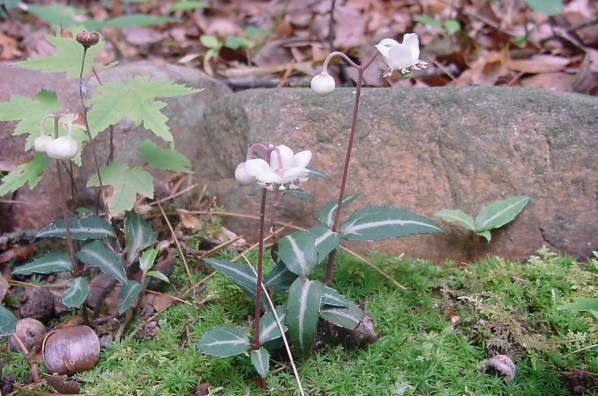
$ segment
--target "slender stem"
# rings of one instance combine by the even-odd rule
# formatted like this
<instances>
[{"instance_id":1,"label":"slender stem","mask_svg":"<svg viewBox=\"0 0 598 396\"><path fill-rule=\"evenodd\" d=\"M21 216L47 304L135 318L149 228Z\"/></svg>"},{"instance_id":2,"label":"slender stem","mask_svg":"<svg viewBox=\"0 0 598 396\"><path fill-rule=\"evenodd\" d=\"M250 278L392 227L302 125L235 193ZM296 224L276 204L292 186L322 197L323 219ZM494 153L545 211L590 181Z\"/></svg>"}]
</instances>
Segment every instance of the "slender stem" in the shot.
<instances>
[{"instance_id":1,"label":"slender stem","mask_svg":"<svg viewBox=\"0 0 598 396\"><path fill-rule=\"evenodd\" d=\"M32 378L35 384L41 382L40 373L35 359L30 356L27 348L23 342L17 334L13 332L12 338L17 345L20 351L24 354L26 359L30 365Z\"/></svg>"},{"instance_id":2,"label":"slender stem","mask_svg":"<svg viewBox=\"0 0 598 396\"><path fill-rule=\"evenodd\" d=\"M254 321L255 325L254 334L254 344L256 348L260 348L260 339L259 328L261 312L261 290L263 266L264 235L265 229L265 213L266 207L267 189L263 188L262 190L260 212L258 246L258 254L257 275L256 292L255 315Z\"/></svg>"},{"instance_id":3,"label":"slender stem","mask_svg":"<svg viewBox=\"0 0 598 396\"><path fill-rule=\"evenodd\" d=\"M81 104L83 108L83 115L85 126L85 131L90 143L94 165L98 177L99 187L96 199L96 216L99 212L100 202L103 189L103 184L100 171L99 164L96 153L95 148L92 143L92 136L90 130L88 119L88 108L85 102L83 92L83 76L84 68L87 52L88 47L83 47L83 54L81 64L79 79L79 92ZM108 211L106 207L105 210L108 216Z\"/></svg>"},{"instance_id":4,"label":"slender stem","mask_svg":"<svg viewBox=\"0 0 598 396\"><path fill-rule=\"evenodd\" d=\"M326 71L329 63L335 56L339 56L343 58L346 61L353 67L359 70L359 69L363 68L361 66L357 64L352 60L344 53L340 51L336 51L332 52L326 57L322 67L322 71Z\"/></svg>"},{"instance_id":5,"label":"slender stem","mask_svg":"<svg viewBox=\"0 0 598 396\"><path fill-rule=\"evenodd\" d=\"M351 128L346 154L340 188L332 231L337 232L339 227L342 205L344 197L348 174L351 155L356 128L358 111L359 109L362 83L365 67L361 66L357 66L358 72L357 82ZM337 248L329 254L326 273L326 284L329 285L331 281L335 257L336 256ZM366 65L369 66L372 61L371 61Z\"/></svg>"}]
</instances>

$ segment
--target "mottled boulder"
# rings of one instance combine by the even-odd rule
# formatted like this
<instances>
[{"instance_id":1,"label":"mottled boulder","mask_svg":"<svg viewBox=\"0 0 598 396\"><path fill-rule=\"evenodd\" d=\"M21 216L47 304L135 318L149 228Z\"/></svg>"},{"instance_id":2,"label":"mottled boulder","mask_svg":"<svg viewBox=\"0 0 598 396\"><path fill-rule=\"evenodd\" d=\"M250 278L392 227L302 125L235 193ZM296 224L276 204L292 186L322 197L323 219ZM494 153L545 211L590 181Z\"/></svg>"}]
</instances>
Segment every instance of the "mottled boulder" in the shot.
<instances>
[{"instance_id":1,"label":"mottled boulder","mask_svg":"<svg viewBox=\"0 0 598 396\"><path fill-rule=\"evenodd\" d=\"M169 105L163 110L170 119L169 124L178 150L190 157L197 151L198 137L198 126L206 104L231 92L226 85L211 78L198 70L159 62L140 61L115 66L98 72L102 82L124 80L137 75L147 76L153 79L166 79L195 88L205 88L201 93L175 98L164 99ZM82 111L79 96L78 79L66 80L63 74L59 73L48 74L22 69L7 63L0 63L0 101L6 101L13 95L33 97L42 87L56 91L65 111ZM0 203L0 232L3 227L30 228L42 226L60 213L58 197L59 193L54 175L55 168L52 164L43 180L33 193L25 186L14 196L18 201L33 202L34 205L14 205L10 207ZM115 158L124 160L131 164L140 164L135 155L137 144L145 138L151 138L157 143L164 144L150 132L146 131L142 127L134 128L125 120L115 127ZM1 164L6 167L27 161L32 154L23 152L24 136L16 137L11 136L15 124L6 122L0 122L0 156ZM75 170L77 181L83 194L81 205L92 204L94 195L86 194L85 181L94 170L89 146L85 154L89 160L82 168ZM108 155L108 133L102 133L94 145L99 159L103 163ZM83 88L86 95L98 85L94 78L88 78ZM153 172L158 181L158 189L168 176L167 172Z\"/></svg>"},{"instance_id":2,"label":"mottled boulder","mask_svg":"<svg viewBox=\"0 0 598 396\"><path fill-rule=\"evenodd\" d=\"M482 242L480 253L515 258L528 256L544 244L565 253L586 256L598 247L598 100L594 97L533 90L503 88L364 89L347 192L363 193L350 209L372 204L400 207L428 216L442 208L460 208L474 216L484 203L512 195L529 195L532 201L515 222L494 234L492 244ZM323 98L306 89L280 89L276 90L253 90L225 97L209 105L200 124L200 141L196 169L197 175L210 181L210 189L229 210L257 213L258 194L250 188L238 186L232 178L236 164L244 159L247 145L258 142L278 144L284 143L296 149L311 149L314 153L313 166L331 176L331 180L313 179L304 187L316 197L314 204L286 196L276 215L278 219L292 220L301 225L309 225L316 221L317 209L336 196L349 131L354 94L352 89L338 89L331 95ZM469 258L473 247L471 235L461 229L444 224L446 232L438 235L417 236L362 246L441 261L448 258L463 260ZM256 223L233 218L231 227L251 238L256 232Z\"/></svg>"}]
</instances>

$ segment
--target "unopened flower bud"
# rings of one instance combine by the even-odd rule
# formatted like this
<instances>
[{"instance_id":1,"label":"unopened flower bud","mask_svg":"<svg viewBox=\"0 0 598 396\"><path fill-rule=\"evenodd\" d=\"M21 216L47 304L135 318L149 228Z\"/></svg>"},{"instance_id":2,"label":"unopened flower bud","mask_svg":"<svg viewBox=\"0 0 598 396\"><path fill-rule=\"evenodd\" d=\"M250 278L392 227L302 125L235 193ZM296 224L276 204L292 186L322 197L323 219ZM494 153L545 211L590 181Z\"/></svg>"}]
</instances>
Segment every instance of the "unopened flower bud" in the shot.
<instances>
[{"instance_id":1,"label":"unopened flower bud","mask_svg":"<svg viewBox=\"0 0 598 396\"><path fill-rule=\"evenodd\" d=\"M69 136L62 136L47 142L46 147L46 151L47 155L51 158L65 160L70 160L74 158L78 150L78 146L76 140Z\"/></svg>"},{"instance_id":2,"label":"unopened flower bud","mask_svg":"<svg viewBox=\"0 0 598 396\"><path fill-rule=\"evenodd\" d=\"M97 32L91 32L83 31L79 33L78 33L76 37L77 42L78 42L86 48L90 47L98 43L100 36Z\"/></svg>"},{"instance_id":3,"label":"unopened flower bud","mask_svg":"<svg viewBox=\"0 0 598 396\"><path fill-rule=\"evenodd\" d=\"M34 141L34 150L37 152L46 152L47 144L53 140L53 138L47 135L39 135Z\"/></svg>"},{"instance_id":4,"label":"unopened flower bud","mask_svg":"<svg viewBox=\"0 0 598 396\"><path fill-rule=\"evenodd\" d=\"M311 87L317 94L321 96L325 96L331 93L335 88L335 81L333 77L326 72L321 72L313 77L311 81Z\"/></svg>"},{"instance_id":5,"label":"unopened flower bud","mask_svg":"<svg viewBox=\"0 0 598 396\"><path fill-rule=\"evenodd\" d=\"M235 178L239 183L244 184L250 184L256 181L256 178L248 173L246 169L245 162L242 162L236 167L235 172Z\"/></svg>"}]
</instances>

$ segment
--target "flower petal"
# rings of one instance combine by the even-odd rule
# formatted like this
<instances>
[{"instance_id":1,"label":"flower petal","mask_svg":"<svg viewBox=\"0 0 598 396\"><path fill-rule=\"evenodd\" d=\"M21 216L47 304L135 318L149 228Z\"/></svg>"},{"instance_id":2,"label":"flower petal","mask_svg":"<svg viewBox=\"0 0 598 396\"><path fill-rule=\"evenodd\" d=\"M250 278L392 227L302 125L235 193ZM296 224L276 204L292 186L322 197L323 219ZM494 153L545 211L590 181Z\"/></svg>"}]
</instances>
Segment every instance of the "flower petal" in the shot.
<instances>
[{"instance_id":1,"label":"flower petal","mask_svg":"<svg viewBox=\"0 0 598 396\"><path fill-rule=\"evenodd\" d=\"M268 170L258 175L257 178L258 182L264 183L268 183L281 184L282 180L281 176L277 173L271 169L268 169Z\"/></svg>"},{"instance_id":2,"label":"flower petal","mask_svg":"<svg viewBox=\"0 0 598 396\"><path fill-rule=\"evenodd\" d=\"M248 174L259 179L259 177L261 174L271 170L270 166L265 160L261 159L251 159L245 162L245 169Z\"/></svg>"},{"instance_id":3,"label":"flower petal","mask_svg":"<svg viewBox=\"0 0 598 396\"><path fill-rule=\"evenodd\" d=\"M396 70L398 70L409 67L417 62L417 59L414 63L411 50L404 44L400 44L395 46L390 49L387 61L389 68Z\"/></svg>"},{"instance_id":4,"label":"flower petal","mask_svg":"<svg viewBox=\"0 0 598 396\"><path fill-rule=\"evenodd\" d=\"M235 178L239 183L244 184L248 184L252 183L256 181L255 177L254 177L248 173L245 166L245 162L242 162L236 167L235 172Z\"/></svg>"},{"instance_id":5,"label":"flower petal","mask_svg":"<svg viewBox=\"0 0 598 396\"><path fill-rule=\"evenodd\" d=\"M295 167L306 168L310 161L311 161L312 155L311 151L307 150L298 153L294 155L292 163L292 166Z\"/></svg>"},{"instance_id":6,"label":"flower petal","mask_svg":"<svg viewBox=\"0 0 598 396\"><path fill-rule=\"evenodd\" d=\"M281 181L283 184L290 183L294 181L299 178L306 176L308 172L304 167L295 167L293 168L287 169L282 176Z\"/></svg>"},{"instance_id":7,"label":"flower petal","mask_svg":"<svg viewBox=\"0 0 598 396\"><path fill-rule=\"evenodd\" d=\"M381 53L384 58L387 58L389 54L390 49L396 45L400 45L397 41L392 39L387 38L382 40L377 44L376 43L375 48Z\"/></svg>"},{"instance_id":8,"label":"flower petal","mask_svg":"<svg viewBox=\"0 0 598 396\"><path fill-rule=\"evenodd\" d=\"M284 145L278 145L277 148L279 153L282 160L282 168L287 168L291 167L294 155L293 151L288 146ZM275 151L271 154L271 158L272 169L277 169L281 168L281 166L278 166L278 155ZM272 160L275 160L276 166Z\"/></svg>"},{"instance_id":9,"label":"flower petal","mask_svg":"<svg viewBox=\"0 0 598 396\"><path fill-rule=\"evenodd\" d=\"M412 64L416 64L419 59L420 52L419 45L419 40L417 34L413 33L408 33L403 36L403 42L402 44L406 46L411 52L412 60Z\"/></svg>"}]
</instances>

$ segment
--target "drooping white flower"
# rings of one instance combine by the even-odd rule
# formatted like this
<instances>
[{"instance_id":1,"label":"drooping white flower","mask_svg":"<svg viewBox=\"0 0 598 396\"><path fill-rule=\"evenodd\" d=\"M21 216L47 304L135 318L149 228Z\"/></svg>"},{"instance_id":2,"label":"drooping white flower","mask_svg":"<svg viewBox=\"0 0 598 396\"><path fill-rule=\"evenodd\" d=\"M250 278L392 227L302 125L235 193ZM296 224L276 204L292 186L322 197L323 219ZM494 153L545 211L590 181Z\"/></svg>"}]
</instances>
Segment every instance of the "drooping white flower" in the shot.
<instances>
[{"instance_id":1,"label":"drooping white flower","mask_svg":"<svg viewBox=\"0 0 598 396\"><path fill-rule=\"evenodd\" d=\"M312 90L321 96L325 96L331 93L335 88L335 81L333 77L325 71L323 71L312 78L310 85Z\"/></svg>"},{"instance_id":2,"label":"drooping white flower","mask_svg":"<svg viewBox=\"0 0 598 396\"><path fill-rule=\"evenodd\" d=\"M44 134L39 136L34 140L34 150L37 152L46 152L46 150L47 144L53 140L53 138L47 135Z\"/></svg>"},{"instance_id":3,"label":"drooping white flower","mask_svg":"<svg viewBox=\"0 0 598 396\"><path fill-rule=\"evenodd\" d=\"M299 184L307 179L308 171L307 166L311 159L312 155L310 151L302 151L295 154L290 148L285 145L280 145L271 150L270 159L270 163L263 159L250 159L238 165L235 171L235 177L238 182L242 184L248 184L256 182L263 187L273 191L279 191L298 188Z\"/></svg>"},{"instance_id":4,"label":"drooping white flower","mask_svg":"<svg viewBox=\"0 0 598 396\"><path fill-rule=\"evenodd\" d=\"M46 144L46 151L47 155L51 158L65 160L70 160L74 158L78 150L78 146L76 140L70 136L62 136L55 139L53 139Z\"/></svg>"},{"instance_id":5,"label":"drooping white flower","mask_svg":"<svg viewBox=\"0 0 598 396\"><path fill-rule=\"evenodd\" d=\"M427 65L426 62L419 60L420 51L419 46L419 40L417 34L413 33L408 33L403 36L403 42L401 43L389 38L381 40L375 47L381 54L388 68L382 76L389 77L395 69L402 74L406 74L411 71L424 69Z\"/></svg>"}]
</instances>

